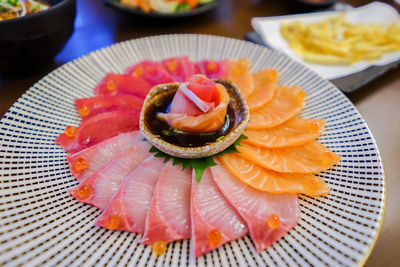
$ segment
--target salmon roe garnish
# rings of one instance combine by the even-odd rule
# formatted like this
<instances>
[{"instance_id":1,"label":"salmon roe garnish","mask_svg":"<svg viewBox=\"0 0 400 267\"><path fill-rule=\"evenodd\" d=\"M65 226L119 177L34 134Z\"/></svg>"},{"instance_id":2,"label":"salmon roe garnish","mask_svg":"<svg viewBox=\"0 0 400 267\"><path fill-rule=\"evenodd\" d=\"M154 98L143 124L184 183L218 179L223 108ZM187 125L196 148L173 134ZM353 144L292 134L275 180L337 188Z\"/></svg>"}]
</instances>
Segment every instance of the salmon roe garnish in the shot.
<instances>
[{"instance_id":1,"label":"salmon roe garnish","mask_svg":"<svg viewBox=\"0 0 400 267\"><path fill-rule=\"evenodd\" d=\"M79 108L78 113L82 116L87 116L90 112L89 106L88 108L86 105L83 105Z\"/></svg>"},{"instance_id":2,"label":"salmon roe garnish","mask_svg":"<svg viewBox=\"0 0 400 267\"><path fill-rule=\"evenodd\" d=\"M218 69L218 64L217 66L216 62L210 61L207 65L207 69L214 72L215 71Z\"/></svg>"},{"instance_id":3,"label":"salmon roe garnish","mask_svg":"<svg viewBox=\"0 0 400 267\"><path fill-rule=\"evenodd\" d=\"M210 247L214 247L218 246L218 245L221 241L222 237L221 233L218 229L214 229L210 231L209 234L208 239L209 237L209 243Z\"/></svg>"},{"instance_id":4,"label":"salmon roe garnish","mask_svg":"<svg viewBox=\"0 0 400 267\"><path fill-rule=\"evenodd\" d=\"M157 256L159 256L165 253L167 248L167 243L164 241L160 240L153 243L152 248L152 252Z\"/></svg>"},{"instance_id":5,"label":"salmon roe garnish","mask_svg":"<svg viewBox=\"0 0 400 267\"><path fill-rule=\"evenodd\" d=\"M107 83L106 87L109 92L116 92L117 88L117 87L114 80L109 80Z\"/></svg>"},{"instance_id":6,"label":"salmon roe garnish","mask_svg":"<svg viewBox=\"0 0 400 267\"><path fill-rule=\"evenodd\" d=\"M322 161L325 163L328 163L332 161L334 156L332 152L328 151L324 153L323 153L322 157Z\"/></svg>"},{"instance_id":7,"label":"salmon roe garnish","mask_svg":"<svg viewBox=\"0 0 400 267\"><path fill-rule=\"evenodd\" d=\"M173 71L173 72L176 71L177 67L177 62L174 60L171 60L167 61L167 66L168 70Z\"/></svg>"},{"instance_id":8,"label":"salmon roe garnish","mask_svg":"<svg viewBox=\"0 0 400 267\"><path fill-rule=\"evenodd\" d=\"M74 163L74 169L79 172L83 171L84 170L88 167L88 163L86 159L82 158L77 158Z\"/></svg>"},{"instance_id":9,"label":"salmon roe garnish","mask_svg":"<svg viewBox=\"0 0 400 267\"><path fill-rule=\"evenodd\" d=\"M303 101L305 99L306 95L307 94L303 91L302 91L298 93L297 96L298 101Z\"/></svg>"},{"instance_id":10,"label":"salmon roe garnish","mask_svg":"<svg viewBox=\"0 0 400 267\"><path fill-rule=\"evenodd\" d=\"M308 127L309 133L317 133L319 131L319 127L317 123L318 122L313 121L309 123Z\"/></svg>"},{"instance_id":11,"label":"salmon roe garnish","mask_svg":"<svg viewBox=\"0 0 400 267\"><path fill-rule=\"evenodd\" d=\"M112 215L111 215L105 223L105 227L110 230L114 230L117 229L120 223L120 218L118 216Z\"/></svg>"},{"instance_id":12,"label":"salmon roe garnish","mask_svg":"<svg viewBox=\"0 0 400 267\"><path fill-rule=\"evenodd\" d=\"M281 224L279 216L276 214L273 214L269 215L269 216L267 220L267 226L272 229L276 229L280 228Z\"/></svg>"},{"instance_id":13,"label":"salmon roe garnish","mask_svg":"<svg viewBox=\"0 0 400 267\"><path fill-rule=\"evenodd\" d=\"M143 67L139 66L132 72L132 76L141 76L143 73L144 72Z\"/></svg>"},{"instance_id":14,"label":"salmon roe garnish","mask_svg":"<svg viewBox=\"0 0 400 267\"><path fill-rule=\"evenodd\" d=\"M72 138L76 136L77 134L77 128L72 126L67 126L65 129L65 135L68 137Z\"/></svg>"},{"instance_id":15,"label":"salmon roe garnish","mask_svg":"<svg viewBox=\"0 0 400 267\"><path fill-rule=\"evenodd\" d=\"M84 185L79 188L78 188L77 192L77 196L82 199L84 199L88 197L92 194L93 190L92 190L91 186L90 186L86 184L84 184Z\"/></svg>"}]
</instances>

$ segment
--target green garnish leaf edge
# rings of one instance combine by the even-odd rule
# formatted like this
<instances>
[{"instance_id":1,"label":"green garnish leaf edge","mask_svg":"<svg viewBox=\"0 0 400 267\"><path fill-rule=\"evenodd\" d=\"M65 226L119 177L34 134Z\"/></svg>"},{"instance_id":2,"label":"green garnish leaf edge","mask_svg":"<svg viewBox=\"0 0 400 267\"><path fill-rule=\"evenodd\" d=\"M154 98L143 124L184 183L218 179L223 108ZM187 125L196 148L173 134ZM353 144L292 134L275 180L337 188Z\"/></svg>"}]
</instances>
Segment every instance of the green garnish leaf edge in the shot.
<instances>
[{"instance_id":1,"label":"green garnish leaf edge","mask_svg":"<svg viewBox=\"0 0 400 267\"><path fill-rule=\"evenodd\" d=\"M224 150L214 155L208 157L192 159L182 158L172 156L161 151L152 145L151 149L148 151L151 153L155 153L154 157L164 158L164 163L166 163L170 160L172 160L172 165L176 165L181 164L182 166L182 172L188 167L192 167L196 174L196 182L199 183L204 173L207 168L212 166L216 166L218 164L214 161L214 157L221 156L225 154L229 154L240 153L235 146L241 146L241 141L249 138L242 133L237 140L231 145Z\"/></svg>"}]
</instances>

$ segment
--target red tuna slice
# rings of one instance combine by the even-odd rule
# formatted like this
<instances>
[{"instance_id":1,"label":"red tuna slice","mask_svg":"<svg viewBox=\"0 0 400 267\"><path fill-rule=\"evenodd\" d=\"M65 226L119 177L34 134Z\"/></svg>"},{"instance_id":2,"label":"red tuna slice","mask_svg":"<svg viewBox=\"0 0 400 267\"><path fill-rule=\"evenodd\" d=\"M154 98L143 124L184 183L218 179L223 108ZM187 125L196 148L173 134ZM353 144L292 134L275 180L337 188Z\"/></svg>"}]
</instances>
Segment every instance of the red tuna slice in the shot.
<instances>
[{"instance_id":1,"label":"red tuna slice","mask_svg":"<svg viewBox=\"0 0 400 267\"><path fill-rule=\"evenodd\" d=\"M230 68L229 61L227 60L218 61L208 60L204 60L197 62L195 65L195 73L199 74L203 74L209 78L211 79L222 78L226 78L229 76L230 72Z\"/></svg>"},{"instance_id":2,"label":"red tuna slice","mask_svg":"<svg viewBox=\"0 0 400 267\"><path fill-rule=\"evenodd\" d=\"M190 76L194 74L195 67L193 62L191 62L187 56L182 56L184 57L178 57L170 58L166 59L161 62L164 67L174 80L178 82L184 82L188 80Z\"/></svg>"},{"instance_id":3,"label":"red tuna slice","mask_svg":"<svg viewBox=\"0 0 400 267\"><path fill-rule=\"evenodd\" d=\"M170 160L164 167L154 190L150 209L147 215L145 230L142 243L147 244L152 244L157 241L164 241L168 243L176 240L187 239L191 238L190 206L191 182L192 176L191 169L188 168L183 172L181 165L173 166Z\"/></svg>"},{"instance_id":4,"label":"red tuna slice","mask_svg":"<svg viewBox=\"0 0 400 267\"><path fill-rule=\"evenodd\" d=\"M65 133L60 134L55 141L55 143L61 145L66 152L71 153L75 153L109 138L117 135L121 133L125 133L139 129L139 119L140 113L136 111L112 111L105 113L99 114L82 122L76 130L76 135L72 137L68 137Z\"/></svg>"},{"instance_id":5,"label":"red tuna slice","mask_svg":"<svg viewBox=\"0 0 400 267\"><path fill-rule=\"evenodd\" d=\"M144 99L152 87L152 85L145 80L139 77L125 74L120 74L108 73L103 79L94 89L94 93L98 96L123 95L131 95L139 97Z\"/></svg>"},{"instance_id":6,"label":"red tuna slice","mask_svg":"<svg viewBox=\"0 0 400 267\"><path fill-rule=\"evenodd\" d=\"M191 203L192 241L194 245L194 256L198 257L228 242L239 238L247 234L248 230L245 222L237 212L226 199L213 180L210 169L206 169L202 177L201 182L197 183L195 172L193 172L191 199Z\"/></svg>"},{"instance_id":7,"label":"red tuna slice","mask_svg":"<svg viewBox=\"0 0 400 267\"><path fill-rule=\"evenodd\" d=\"M236 209L246 222L249 229L251 238L255 244L257 253L268 247L283 236L296 225L299 219L300 212L298 200L296 194L271 194L256 190L244 184L230 174L222 165L218 164L217 166L211 167L211 169L214 180L224 195Z\"/></svg>"},{"instance_id":8,"label":"red tuna slice","mask_svg":"<svg viewBox=\"0 0 400 267\"><path fill-rule=\"evenodd\" d=\"M92 205L102 210L106 208L109 201L118 188L124 178L140 165L146 158L150 156L149 150L151 146L147 141L141 141L119 155L112 161L104 167L100 169L91 176L85 180L77 187L68 192L79 201Z\"/></svg>"},{"instance_id":9,"label":"red tuna slice","mask_svg":"<svg viewBox=\"0 0 400 267\"><path fill-rule=\"evenodd\" d=\"M139 131L133 131L126 133L120 134L116 136L105 140L95 145L78 152L74 154L68 154L66 157L72 173L78 180L78 181L82 181L89 177L98 170L102 168L106 165L113 160L113 158L120 154L127 149L133 146L133 144L137 143L143 140L143 137ZM87 166L83 168L81 167L82 163Z\"/></svg>"},{"instance_id":10,"label":"red tuna slice","mask_svg":"<svg viewBox=\"0 0 400 267\"><path fill-rule=\"evenodd\" d=\"M176 81L168 72L161 63L149 60L145 60L128 68L125 71L125 73L134 77L142 78L143 79L153 86L159 84L175 82Z\"/></svg>"},{"instance_id":11,"label":"red tuna slice","mask_svg":"<svg viewBox=\"0 0 400 267\"><path fill-rule=\"evenodd\" d=\"M105 227L111 230L123 230L135 233L144 233L146 216L151 204L151 201L155 185L159 177L164 164L162 159L151 156L144 161L132 172L126 177L124 179L119 188L110 201L107 207L96 223L97 226Z\"/></svg>"},{"instance_id":12,"label":"red tuna slice","mask_svg":"<svg viewBox=\"0 0 400 267\"><path fill-rule=\"evenodd\" d=\"M100 96L88 98L76 99L75 102L75 108L78 113L83 119L87 119L101 113L118 110L121 111L130 111L134 110L140 112L145 99L130 95L116 95L114 96Z\"/></svg>"}]
</instances>

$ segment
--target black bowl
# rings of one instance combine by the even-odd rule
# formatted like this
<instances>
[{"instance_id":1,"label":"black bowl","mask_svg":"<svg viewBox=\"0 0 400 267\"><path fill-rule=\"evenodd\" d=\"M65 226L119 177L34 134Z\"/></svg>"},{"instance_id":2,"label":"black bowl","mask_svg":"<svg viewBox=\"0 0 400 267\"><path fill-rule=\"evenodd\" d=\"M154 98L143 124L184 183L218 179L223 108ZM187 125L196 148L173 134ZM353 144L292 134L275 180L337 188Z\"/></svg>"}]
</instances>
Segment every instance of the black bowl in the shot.
<instances>
[{"instance_id":1,"label":"black bowl","mask_svg":"<svg viewBox=\"0 0 400 267\"><path fill-rule=\"evenodd\" d=\"M7 73L44 67L53 60L54 56L63 48L73 31L75 15L76 15L76 0L46 0L46 2L52 5L49 9L34 14L8 20L0 21L0 73Z\"/></svg>"},{"instance_id":2,"label":"black bowl","mask_svg":"<svg viewBox=\"0 0 400 267\"><path fill-rule=\"evenodd\" d=\"M293 6L291 7L295 10L301 12L309 12L321 9L325 9L328 8L337 2L337 0L318 0L320 1L314 0L291 0Z\"/></svg>"}]
</instances>

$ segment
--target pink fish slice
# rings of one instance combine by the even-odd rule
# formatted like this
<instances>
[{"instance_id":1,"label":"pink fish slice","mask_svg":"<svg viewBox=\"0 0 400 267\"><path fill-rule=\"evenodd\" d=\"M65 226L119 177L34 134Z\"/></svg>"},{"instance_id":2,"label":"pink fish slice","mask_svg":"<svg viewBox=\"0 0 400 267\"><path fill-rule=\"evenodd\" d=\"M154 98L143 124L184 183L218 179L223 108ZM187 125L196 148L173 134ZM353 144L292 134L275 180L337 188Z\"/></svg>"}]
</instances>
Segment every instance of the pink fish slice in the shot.
<instances>
[{"instance_id":1,"label":"pink fish slice","mask_svg":"<svg viewBox=\"0 0 400 267\"><path fill-rule=\"evenodd\" d=\"M209 78L212 79L222 78L226 78L228 77L230 72L230 68L229 61L227 60L216 61L210 60L203 60L195 63L195 73L198 74L203 74Z\"/></svg>"},{"instance_id":2,"label":"pink fish slice","mask_svg":"<svg viewBox=\"0 0 400 267\"><path fill-rule=\"evenodd\" d=\"M145 99L130 95L116 95L114 96L100 96L88 98L76 99L75 102L75 106L76 110L81 117L85 120L94 116L98 114L106 112L119 110L120 111L136 111L140 112Z\"/></svg>"},{"instance_id":3,"label":"pink fish slice","mask_svg":"<svg viewBox=\"0 0 400 267\"><path fill-rule=\"evenodd\" d=\"M152 244L157 241L164 241L168 243L176 240L187 239L191 238L190 208L191 186L192 174L189 168L182 172L182 166L173 166L171 161L164 166L154 191L151 206L146 218L146 225L142 243L147 244Z\"/></svg>"},{"instance_id":4,"label":"pink fish slice","mask_svg":"<svg viewBox=\"0 0 400 267\"><path fill-rule=\"evenodd\" d=\"M110 111L112 112L103 113L81 122L80 126L76 130L76 134L72 137L67 136L66 133L60 134L55 141L55 143L60 145L67 153L75 153L121 133L131 132L139 129L139 119L140 113L137 111L132 111L128 112L124 111Z\"/></svg>"},{"instance_id":5,"label":"pink fish slice","mask_svg":"<svg viewBox=\"0 0 400 267\"><path fill-rule=\"evenodd\" d=\"M152 85L148 83L145 79L139 77L126 74L122 74L108 73L100 82L94 89L95 95L100 96L125 95L131 95L139 97L144 99L152 87Z\"/></svg>"},{"instance_id":6,"label":"pink fish slice","mask_svg":"<svg viewBox=\"0 0 400 267\"><path fill-rule=\"evenodd\" d=\"M162 159L151 156L145 160L132 172L126 177L124 179L119 188L110 201L107 207L97 221L95 225L107 228L111 230L123 230L135 233L144 233L146 216L151 204L151 200L153 195L154 187L160 175L164 164Z\"/></svg>"},{"instance_id":7,"label":"pink fish slice","mask_svg":"<svg viewBox=\"0 0 400 267\"><path fill-rule=\"evenodd\" d=\"M194 256L198 257L226 243L239 238L247 234L248 230L245 222L224 196L213 180L210 169L206 169L199 184L196 181L196 176L194 170L192 176L191 209L192 242L194 249Z\"/></svg>"},{"instance_id":8,"label":"pink fish slice","mask_svg":"<svg viewBox=\"0 0 400 267\"><path fill-rule=\"evenodd\" d=\"M264 192L258 191L244 184L234 177L219 163L217 166L211 167L211 170L214 180L224 195L236 209L246 222L250 232L250 235L256 247L257 253L268 247L283 236L297 224L300 212L298 200L296 194L271 194Z\"/></svg>"},{"instance_id":9,"label":"pink fish slice","mask_svg":"<svg viewBox=\"0 0 400 267\"><path fill-rule=\"evenodd\" d=\"M125 71L126 74L143 79L153 86L160 84L167 83L175 82L175 80L168 72L161 63L148 60L144 60L144 61L129 67Z\"/></svg>"},{"instance_id":10,"label":"pink fish slice","mask_svg":"<svg viewBox=\"0 0 400 267\"><path fill-rule=\"evenodd\" d=\"M102 210L104 210L112 196L117 190L123 179L143 162L150 155L149 150L151 146L147 141L141 141L117 156L114 160L85 180L77 187L68 192L79 201L92 205Z\"/></svg>"},{"instance_id":11,"label":"pink fish slice","mask_svg":"<svg viewBox=\"0 0 400 267\"><path fill-rule=\"evenodd\" d=\"M105 140L95 145L78 152L74 154L68 154L66 157L72 173L78 180L78 181L82 181L89 177L98 170L102 168L110 162L115 157L127 149L131 147L135 144L143 140L143 137L139 131L134 131L126 133L120 134L116 136ZM82 164L84 164L84 168L82 168Z\"/></svg>"},{"instance_id":12,"label":"pink fish slice","mask_svg":"<svg viewBox=\"0 0 400 267\"><path fill-rule=\"evenodd\" d=\"M190 76L194 75L194 63L190 61L190 59L186 56L182 56L184 57L178 57L170 58L166 59L161 62L164 67L167 71L172 77L172 78L178 82L184 82L188 80Z\"/></svg>"}]
</instances>

